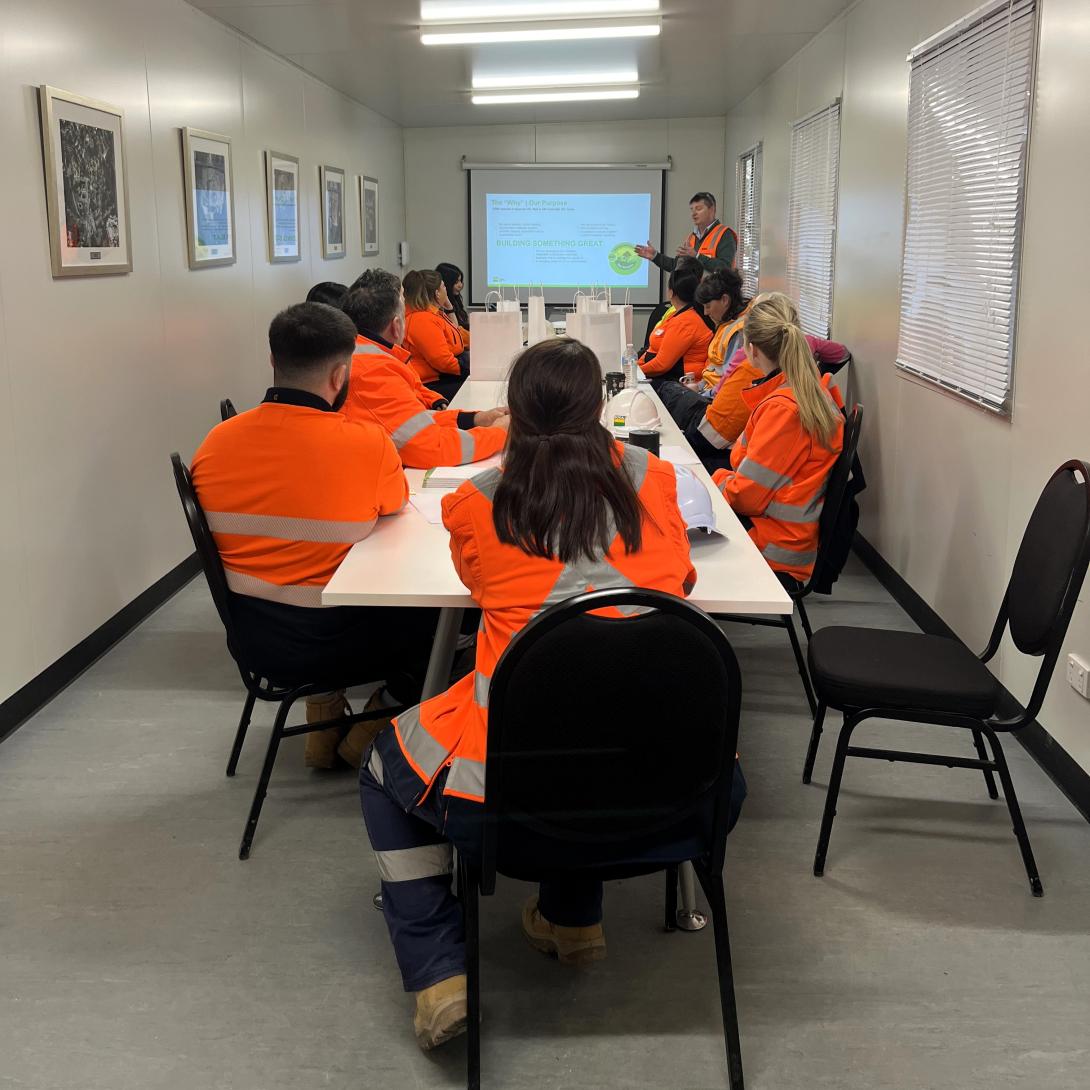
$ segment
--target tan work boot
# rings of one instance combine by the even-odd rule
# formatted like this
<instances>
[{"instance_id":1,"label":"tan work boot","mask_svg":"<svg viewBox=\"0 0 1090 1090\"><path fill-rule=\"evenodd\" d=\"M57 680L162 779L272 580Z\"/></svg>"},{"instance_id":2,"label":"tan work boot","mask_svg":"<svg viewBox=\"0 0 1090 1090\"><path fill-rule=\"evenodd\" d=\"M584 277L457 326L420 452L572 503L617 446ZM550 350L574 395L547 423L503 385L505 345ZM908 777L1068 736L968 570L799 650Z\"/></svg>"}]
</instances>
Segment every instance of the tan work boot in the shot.
<instances>
[{"instance_id":1,"label":"tan work boot","mask_svg":"<svg viewBox=\"0 0 1090 1090\"><path fill-rule=\"evenodd\" d=\"M392 717L355 723L336 748L336 754L349 765L358 770L362 762L363 756L379 732L392 722ZM365 711L371 711L381 707L383 689L373 693L365 706Z\"/></svg>"},{"instance_id":2,"label":"tan work boot","mask_svg":"<svg viewBox=\"0 0 1090 1090\"><path fill-rule=\"evenodd\" d=\"M543 917L538 908L538 895L534 895L524 904L522 912L522 928L525 936L533 947L551 956L555 956L562 964L578 967L606 958L606 944L601 923L585 927L575 927L555 925Z\"/></svg>"},{"instance_id":3,"label":"tan work boot","mask_svg":"<svg viewBox=\"0 0 1090 1090\"><path fill-rule=\"evenodd\" d=\"M428 1051L464 1033L467 1022L467 979L464 973L442 981L416 993L416 1009L414 1019L414 1030L418 1044L424 1051Z\"/></svg>"},{"instance_id":4,"label":"tan work boot","mask_svg":"<svg viewBox=\"0 0 1090 1090\"><path fill-rule=\"evenodd\" d=\"M325 730L314 732L306 735L304 759L305 767L319 769L333 769L337 763L337 750L342 738L343 728L334 726ZM348 715L348 707L343 691L326 696L308 697L306 703L306 720L308 724Z\"/></svg>"}]
</instances>

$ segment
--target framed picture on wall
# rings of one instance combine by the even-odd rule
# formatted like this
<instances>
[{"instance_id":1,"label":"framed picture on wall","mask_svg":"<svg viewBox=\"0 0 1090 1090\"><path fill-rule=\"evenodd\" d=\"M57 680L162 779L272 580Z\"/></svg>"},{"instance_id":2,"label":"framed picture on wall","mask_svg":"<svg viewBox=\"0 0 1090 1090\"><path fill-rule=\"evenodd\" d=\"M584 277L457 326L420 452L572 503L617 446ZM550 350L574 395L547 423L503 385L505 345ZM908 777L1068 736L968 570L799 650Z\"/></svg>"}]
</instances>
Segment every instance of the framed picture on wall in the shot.
<instances>
[{"instance_id":1,"label":"framed picture on wall","mask_svg":"<svg viewBox=\"0 0 1090 1090\"><path fill-rule=\"evenodd\" d=\"M323 165L319 167L322 220L322 256L326 259L344 258L346 253L346 236L345 171L340 168Z\"/></svg>"},{"instance_id":2,"label":"framed picture on wall","mask_svg":"<svg viewBox=\"0 0 1090 1090\"><path fill-rule=\"evenodd\" d=\"M269 248L269 259L271 263L283 263L299 261L301 257L300 226L300 177L299 158L267 149L265 153L266 169L267 209Z\"/></svg>"},{"instance_id":3,"label":"framed picture on wall","mask_svg":"<svg viewBox=\"0 0 1090 1090\"><path fill-rule=\"evenodd\" d=\"M132 271L132 262L122 108L45 85L39 88L52 274L57 277L126 273Z\"/></svg>"},{"instance_id":4,"label":"framed picture on wall","mask_svg":"<svg viewBox=\"0 0 1090 1090\"><path fill-rule=\"evenodd\" d=\"M189 127L182 129L182 138L189 267L195 269L231 264L236 261L233 197L233 171L231 159L231 140L226 136Z\"/></svg>"},{"instance_id":5,"label":"framed picture on wall","mask_svg":"<svg viewBox=\"0 0 1090 1090\"><path fill-rule=\"evenodd\" d=\"M379 205L379 184L377 180L366 176L359 176L359 192L362 241L362 252L364 256L371 256L379 253L378 213Z\"/></svg>"}]
</instances>

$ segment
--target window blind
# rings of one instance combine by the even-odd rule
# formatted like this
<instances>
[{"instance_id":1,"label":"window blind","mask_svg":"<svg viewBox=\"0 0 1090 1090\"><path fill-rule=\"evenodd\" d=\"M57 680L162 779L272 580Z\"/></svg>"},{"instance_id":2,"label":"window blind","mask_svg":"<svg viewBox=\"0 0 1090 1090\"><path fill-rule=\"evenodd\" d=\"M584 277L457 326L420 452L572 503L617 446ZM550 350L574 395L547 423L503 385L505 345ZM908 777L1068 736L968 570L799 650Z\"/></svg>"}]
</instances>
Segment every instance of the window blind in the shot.
<instances>
[{"instance_id":1,"label":"window blind","mask_svg":"<svg viewBox=\"0 0 1090 1090\"><path fill-rule=\"evenodd\" d=\"M792 125L788 211L787 283L789 293L797 303L804 332L826 339L830 334L837 209L840 131L840 105L839 100Z\"/></svg>"},{"instance_id":2,"label":"window blind","mask_svg":"<svg viewBox=\"0 0 1090 1090\"><path fill-rule=\"evenodd\" d=\"M738 157L736 191L738 196L736 221L739 239L738 248L737 269L741 277L744 295L751 298L758 294L760 258L760 206L762 151L763 144L759 143Z\"/></svg>"},{"instance_id":3,"label":"window blind","mask_svg":"<svg viewBox=\"0 0 1090 1090\"><path fill-rule=\"evenodd\" d=\"M984 6L911 53L905 228L897 366L997 412L1009 414L1013 383L1014 342L1026 167L1036 45L1036 0L1002 0Z\"/></svg>"}]
</instances>

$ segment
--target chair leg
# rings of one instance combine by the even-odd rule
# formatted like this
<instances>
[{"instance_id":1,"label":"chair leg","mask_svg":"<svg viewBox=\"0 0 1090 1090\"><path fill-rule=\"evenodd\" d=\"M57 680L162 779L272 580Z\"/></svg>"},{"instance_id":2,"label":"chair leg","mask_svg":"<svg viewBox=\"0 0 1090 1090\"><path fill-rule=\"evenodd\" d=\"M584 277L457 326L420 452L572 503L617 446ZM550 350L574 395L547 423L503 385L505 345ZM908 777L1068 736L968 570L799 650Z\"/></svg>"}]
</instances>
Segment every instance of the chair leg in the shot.
<instances>
[{"instance_id":1,"label":"chair leg","mask_svg":"<svg viewBox=\"0 0 1090 1090\"><path fill-rule=\"evenodd\" d=\"M481 1081L480 1040L480 973L479 950L479 908L477 875L459 854L458 867L458 879L465 926L465 958L467 983L467 1090L480 1090Z\"/></svg>"},{"instance_id":2,"label":"chair leg","mask_svg":"<svg viewBox=\"0 0 1090 1090\"><path fill-rule=\"evenodd\" d=\"M980 759L986 761L988 760L988 756L980 730L974 729L972 733L975 747ZM987 787L989 797L994 800L998 799L998 794L993 774L990 769L984 769L983 773Z\"/></svg>"},{"instance_id":3,"label":"chair leg","mask_svg":"<svg viewBox=\"0 0 1090 1090\"><path fill-rule=\"evenodd\" d=\"M859 721L846 715L839 735L827 793L813 869L814 875L820 877L823 873L839 791L851 736Z\"/></svg>"},{"instance_id":4,"label":"chair leg","mask_svg":"<svg viewBox=\"0 0 1090 1090\"><path fill-rule=\"evenodd\" d=\"M993 751L997 768L1013 826L1014 833L1018 841L1033 897L1043 897L1043 887L1037 868L1025 825L1016 796L1012 779L998 737L989 729L987 733Z\"/></svg>"},{"instance_id":5,"label":"chair leg","mask_svg":"<svg viewBox=\"0 0 1090 1090\"><path fill-rule=\"evenodd\" d=\"M812 637L812 630L803 599L799 598L796 603L798 607L803 630L808 642Z\"/></svg>"},{"instance_id":6,"label":"chair leg","mask_svg":"<svg viewBox=\"0 0 1090 1090\"><path fill-rule=\"evenodd\" d=\"M712 875L701 866L697 866L697 872L711 909L714 933L718 979L720 995L730 1090L744 1090L744 1081L737 1011L723 880L721 874Z\"/></svg>"},{"instance_id":7,"label":"chair leg","mask_svg":"<svg viewBox=\"0 0 1090 1090\"><path fill-rule=\"evenodd\" d=\"M291 701L284 700L278 709L261 774L258 782L240 846L239 855L240 860L248 859L254 835L281 740L286 719L291 707Z\"/></svg>"},{"instance_id":8,"label":"chair leg","mask_svg":"<svg viewBox=\"0 0 1090 1090\"><path fill-rule=\"evenodd\" d=\"M804 784L810 784L821 736L823 732L823 723L827 708L826 704L822 701L818 705L817 711L814 720L804 765L802 780Z\"/></svg>"},{"instance_id":9,"label":"chair leg","mask_svg":"<svg viewBox=\"0 0 1090 1090\"><path fill-rule=\"evenodd\" d=\"M677 866L669 866L665 873L665 895L664 928L668 933L677 929L677 901L679 874Z\"/></svg>"},{"instance_id":10,"label":"chair leg","mask_svg":"<svg viewBox=\"0 0 1090 1090\"><path fill-rule=\"evenodd\" d=\"M810 710L811 714L816 716L817 704L810 678L794 624L793 615L784 615L784 626L787 631Z\"/></svg>"},{"instance_id":11,"label":"chair leg","mask_svg":"<svg viewBox=\"0 0 1090 1090\"><path fill-rule=\"evenodd\" d=\"M246 701L241 715L226 771L227 777L233 777L236 771L237 763L240 756L255 703L256 697L252 691L248 691Z\"/></svg>"}]
</instances>

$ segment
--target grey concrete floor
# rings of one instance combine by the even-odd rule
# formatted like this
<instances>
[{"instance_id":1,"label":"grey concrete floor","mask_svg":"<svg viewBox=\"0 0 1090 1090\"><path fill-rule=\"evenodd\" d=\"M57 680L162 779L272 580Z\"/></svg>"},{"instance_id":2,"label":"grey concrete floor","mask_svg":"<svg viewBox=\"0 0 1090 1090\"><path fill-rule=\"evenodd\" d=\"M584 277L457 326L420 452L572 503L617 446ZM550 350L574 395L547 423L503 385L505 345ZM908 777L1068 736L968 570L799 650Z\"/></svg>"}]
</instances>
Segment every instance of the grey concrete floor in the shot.
<instances>
[{"instance_id":1,"label":"grey concrete floor","mask_svg":"<svg viewBox=\"0 0 1090 1090\"><path fill-rule=\"evenodd\" d=\"M464 1045L456 1041L430 1057L418 1052L381 916L369 906L377 881L351 773L321 775L302 769L300 739L283 747L250 861L238 862L237 846L271 722L270 709L259 709L235 780L222 774L243 693L203 584L194 582L0 746L0 1086L43 1090L302 1090L306 1088L423 1088L464 1086ZM1044 900L1031 899L1004 805L987 799L982 778L968 771L850 762L824 880L810 874L832 744L827 733L812 787L799 782L809 720L783 632L728 626L744 670L742 756L751 794L728 850L727 883L747 1085L754 1090L967 1090L1012 1087L1066 1090L1090 1085L1090 829L1015 742L1007 750L1046 889ZM607 961L578 974L530 951L520 936L517 909L528 889L507 881L483 907L484 1076L488 1088L722 1088L726 1082L711 933L667 935L660 931L662 883L658 876L606 887ZM831 599L814 603L813 622L912 627L871 577L853 566ZM967 739L940 730L875 725L867 737L967 752Z\"/></svg>"}]
</instances>

